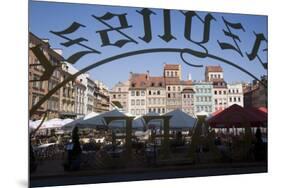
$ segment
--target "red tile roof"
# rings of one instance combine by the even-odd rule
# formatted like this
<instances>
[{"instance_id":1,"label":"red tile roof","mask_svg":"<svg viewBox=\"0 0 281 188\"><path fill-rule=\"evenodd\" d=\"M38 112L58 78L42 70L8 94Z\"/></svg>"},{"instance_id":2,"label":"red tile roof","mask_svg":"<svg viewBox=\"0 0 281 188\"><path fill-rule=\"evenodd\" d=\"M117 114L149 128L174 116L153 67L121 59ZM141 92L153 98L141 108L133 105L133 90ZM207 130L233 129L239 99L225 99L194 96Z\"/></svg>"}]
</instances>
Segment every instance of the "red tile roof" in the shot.
<instances>
[{"instance_id":1,"label":"red tile roof","mask_svg":"<svg viewBox=\"0 0 281 188\"><path fill-rule=\"evenodd\" d=\"M134 73L131 75L130 82L130 87L133 88L146 88L148 85L148 76L150 75L146 74L142 74Z\"/></svg>"},{"instance_id":2,"label":"red tile roof","mask_svg":"<svg viewBox=\"0 0 281 188\"><path fill-rule=\"evenodd\" d=\"M168 69L171 70L179 70L180 68L179 64L165 64L164 66L164 70Z\"/></svg>"},{"instance_id":3,"label":"red tile roof","mask_svg":"<svg viewBox=\"0 0 281 188\"><path fill-rule=\"evenodd\" d=\"M161 87L165 86L165 81L164 77L149 77L148 80L148 85L151 87Z\"/></svg>"},{"instance_id":4,"label":"red tile roof","mask_svg":"<svg viewBox=\"0 0 281 188\"><path fill-rule=\"evenodd\" d=\"M206 66L206 70L205 68L206 72L223 72L222 68L220 67L222 66Z\"/></svg>"}]
</instances>

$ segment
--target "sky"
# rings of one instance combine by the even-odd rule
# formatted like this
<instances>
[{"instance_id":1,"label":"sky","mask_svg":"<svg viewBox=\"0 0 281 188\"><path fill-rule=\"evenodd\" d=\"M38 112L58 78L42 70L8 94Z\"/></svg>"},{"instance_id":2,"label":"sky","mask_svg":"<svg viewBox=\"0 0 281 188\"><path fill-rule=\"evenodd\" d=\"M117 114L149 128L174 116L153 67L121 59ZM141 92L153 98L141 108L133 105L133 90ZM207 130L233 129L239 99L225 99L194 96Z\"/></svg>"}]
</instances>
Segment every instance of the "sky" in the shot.
<instances>
[{"instance_id":1,"label":"sky","mask_svg":"<svg viewBox=\"0 0 281 188\"><path fill-rule=\"evenodd\" d=\"M49 31L61 31L69 27L73 22L77 22L86 26L66 36L74 39L78 37L82 37L88 40L82 43L101 52L101 54L89 54L84 56L80 59L74 65L77 69L81 69L98 61L119 54L136 50L152 48L190 48L196 50L201 50L184 37L184 31L185 19L183 14L178 10L171 10L171 32L177 38L168 42L163 41L158 35L163 35L163 9L151 9L156 15L151 15L152 35L152 39L148 44L140 39L144 34L142 16L136 12L143 8L78 4L46 2L37 2L31 1L29 5L29 30L41 38L49 39L52 48L60 48L63 52L63 57L67 59L70 55L86 49L78 45L66 47L60 44L67 41ZM245 53L251 53L255 40L255 33L262 33L267 37L267 17L258 15L232 14L227 14L210 12L216 20L211 22L210 37L209 42L203 45L208 49L209 53L221 57L230 61L245 69L257 77L259 77L268 73L256 59L249 61ZM161 76L163 73L163 67L164 63L171 64L182 64L182 79L187 79L189 72L194 80L203 80L204 78L205 65L220 65L224 71L224 78L228 83L239 82L251 82L253 78L237 69L222 62L208 58L199 58L186 54L184 56L185 60L193 64L202 64L204 67L200 68L191 67L184 63L180 57L180 53L168 53L160 53L146 54L128 57L113 61L104 65L97 67L89 72L92 79L101 81L110 88L120 81L128 80L130 72L139 73L143 73L149 70L151 76ZM139 43L127 43L121 48L114 46L102 46L100 35L95 31L106 29L108 27L92 17L92 15L100 17L108 12L119 14L127 13L127 23L133 27L121 30ZM241 40L237 42L243 54L243 57L233 50L222 50L217 41L233 44L233 41L228 37L224 35L223 29L226 29L222 18L234 23L241 23L245 31L232 29L233 33L238 34ZM203 31L202 23L195 19L192 25L192 38L195 40L201 40ZM124 39L124 36L112 31L109 36L111 41L115 42L117 40ZM263 61L267 61L267 52L260 51L259 55ZM197 14L203 19L209 13L196 11ZM107 22L117 27L116 18ZM267 43L263 42L260 49L267 47Z\"/></svg>"}]
</instances>

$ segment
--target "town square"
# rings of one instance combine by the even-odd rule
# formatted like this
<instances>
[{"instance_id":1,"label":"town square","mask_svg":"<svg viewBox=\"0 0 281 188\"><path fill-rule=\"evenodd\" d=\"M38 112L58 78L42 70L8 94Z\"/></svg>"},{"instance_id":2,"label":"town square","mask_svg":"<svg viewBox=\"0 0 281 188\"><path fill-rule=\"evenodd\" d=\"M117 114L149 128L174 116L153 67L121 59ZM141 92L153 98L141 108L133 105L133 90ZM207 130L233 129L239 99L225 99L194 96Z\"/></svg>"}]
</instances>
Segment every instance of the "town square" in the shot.
<instances>
[{"instance_id":1,"label":"town square","mask_svg":"<svg viewBox=\"0 0 281 188\"><path fill-rule=\"evenodd\" d=\"M30 183L32 187L127 181L188 177L223 175L267 172L268 146L267 38L267 16L246 15L125 7L112 7L92 5L82 5L78 8L72 4L51 4L40 2L32 2L28 47L28 60L29 158ZM47 20L45 25L36 19L37 11L61 11L62 17L54 21L52 16L41 18ZM77 8L77 14L85 20L74 19L68 11ZM142 26L133 26L137 23Z\"/></svg>"}]
</instances>

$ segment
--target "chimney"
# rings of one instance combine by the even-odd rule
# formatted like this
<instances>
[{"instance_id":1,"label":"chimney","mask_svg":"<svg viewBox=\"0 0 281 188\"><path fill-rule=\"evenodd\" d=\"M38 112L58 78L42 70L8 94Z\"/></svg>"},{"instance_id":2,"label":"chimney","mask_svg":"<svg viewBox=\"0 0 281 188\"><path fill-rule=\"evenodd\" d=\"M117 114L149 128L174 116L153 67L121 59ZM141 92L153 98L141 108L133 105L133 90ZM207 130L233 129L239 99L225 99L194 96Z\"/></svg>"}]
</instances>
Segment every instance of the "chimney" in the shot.
<instances>
[{"instance_id":1,"label":"chimney","mask_svg":"<svg viewBox=\"0 0 281 188\"><path fill-rule=\"evenodd\" d=\"M149 80L149 76L150 72L149 70L145 71L147 72L146 79Z\"/></svg>"}]
</instances>

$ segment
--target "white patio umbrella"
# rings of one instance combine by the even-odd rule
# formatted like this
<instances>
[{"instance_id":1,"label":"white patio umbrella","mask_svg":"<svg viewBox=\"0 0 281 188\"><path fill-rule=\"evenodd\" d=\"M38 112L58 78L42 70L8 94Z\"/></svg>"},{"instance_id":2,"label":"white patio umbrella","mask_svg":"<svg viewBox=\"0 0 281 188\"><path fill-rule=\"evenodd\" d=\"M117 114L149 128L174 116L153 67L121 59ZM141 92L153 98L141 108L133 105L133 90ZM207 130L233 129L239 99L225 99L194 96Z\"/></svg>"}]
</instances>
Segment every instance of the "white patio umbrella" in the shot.
<instances>
[{"instance_id":1,"label":"white patio umbrella","mask_svg":"<svg viewBox=\"0 0 281 188\"><path fill-rule=\"evenodd\" d=\"M98 115L87 119L79 122L77 125L78 128L95 128L98 126L106 126L106 123L104 117L119 117L119 116L123 117L127 116L125 114L121 112L116 109L111 111L102 113ZM113 128L116 127L124 127L125 122L121 120L115 120L117 121L112 121L108 126Z\"/></svg>"},{"instance_id":2,"label":"white patio umbrella","mask_svg":"<svg viewBox=\"0 0 281 188\"><path fill-rule=\"evenodd\" d=\"M72 129L83 121L90 118L94 117L98 115L99 115L101 114L96 112L92 112L83 117L72 121L68 123L64 124L64 126L62 128L65 130Z\"/></svg>"},{"instance_id":3,"label":"white patio umbrella","mask_svg":"<svg viewBox=\"0 0 281 188\"><path fill-rule=\"evenodd\" d=\"M195 114L198 116L204 116L208 117L209 115L210 114L205 111L202 111Z\"/></svg>"},{"instance_id":4,"label":"white patio umbrella","mask_svg":"<svg viewBox=\"0 0 281 188\"><path fill-rule=\"evenodd\" d=\"M101 114L96 112L92 112L88 114L82 119L84 120L94 117L98 115L99 115Z\"/></svg>"},{"instance_id":5,"label":"white patio umbrella","mask_svg":"<svg viewBox=\"0 0 281 188\"><path fill-rule=\"evenodd\" d=\"M75 120L74 120L71 122L65 124L62 128L64 130L70 130L74 128L80 121L83 121L83 117L80 118Z\"/></svg>"},{"instance_id":6,"label":"white patio umbrella","mask_svg":"<svg viewBox=\"0 0 281 188\"><path fill-rule=\"evenodd\" d=\"M61 128L63 125L63 120L59 118L56 118L48 120L43 123L42 127L39 128L41 129L46 129Z\"/></svg>"},{"instance_id":7,"label":"white patio umbrella","mask_svg":"<svg viewBox=\"0 0 281 188\"><path fill-rule=\"evenodd\" d=\"M32 129L36 129L38 127L42 120L37 120L35 121L29 120L29 128Z\"/></svg>"},{"instance_id":8,"label":"white patio umbrella","mask_svg":"<svg viewBox=\"0 0 281 188\"><path fill-rule=\"evenodd\" d=\"M62 122L63 125L65 125L74 121L74 119L66 118L68 119L63 119Z\"/></svg>"},{"instance_id":9,"label":"white patio umbrella","mask_svg":"<svg viewBox=\"0 0 281 188\"><path fill-rule=\"evenodd\" d=\"M143 120L141 115L138 115L134 117L132 124L132 128L135 129L143 130L144 126L145 125L144 120ZM127 112L126 114L125 112L125 115L131 117L135 115L131 115L133 114Z\"/></svg>"},{"instance_id":10,"label":"white patio umbrella","mask_svg":"<svg viewBox=\"0 0 281 188\"><path fill-rule=\"evenodd\" d=\"M152 120L147 123L148 128L160 128L162 125L162 120L160 119L154 119ZM153 112L150 112L144 115L145 116L160 116L160 114L152 111ZM144 120L143 118L143 122L145 122Z\"/></svg>"},{"instance_id":11,"label":"white patio umbrella","mask_svg":"<svg viewBox=\"0 0 281 188\"><path fill-rule=\"evenodd\" d=\"M170 119L169 124L170 122L170 129L174 129L191 130L194 126L196 124L197 120L198 119L194 118L186 113L179 109L175 109L177 110L174 110L163 115L167 115L172 116Z\"/></svg>"},{"instance_id":12,"label":"white patio umbrella","mask_svg":"<svg viewBox=\"0 0 281 188\"><path fill-rule=\"evenodd\" d=\"M141 117L143 116L138 115L140 116L137 116L134 118L132 128L135 129L139 130L143 130L145 126L145 122L143 118Z\"/></svg>"}]
</instances>

